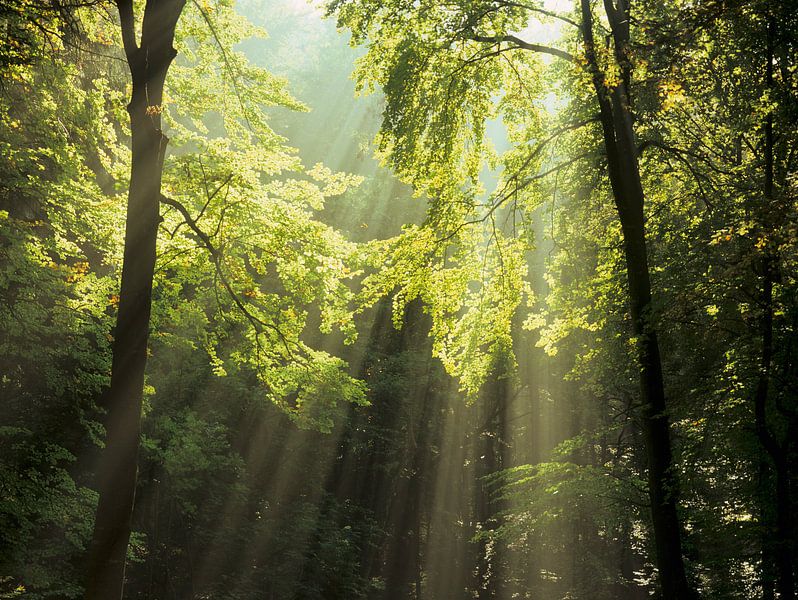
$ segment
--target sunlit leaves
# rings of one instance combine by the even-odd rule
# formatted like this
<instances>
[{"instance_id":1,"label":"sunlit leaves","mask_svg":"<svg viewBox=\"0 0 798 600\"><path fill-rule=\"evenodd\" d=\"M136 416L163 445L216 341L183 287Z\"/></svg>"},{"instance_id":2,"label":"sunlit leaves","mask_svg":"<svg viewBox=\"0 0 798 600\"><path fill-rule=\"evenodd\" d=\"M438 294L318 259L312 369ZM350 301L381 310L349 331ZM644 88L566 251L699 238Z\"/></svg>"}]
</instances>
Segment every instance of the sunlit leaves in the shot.
<instances>
[{"instance_id":1,"label":"sunlit leaves","mask_svg":"<svg viewBox=\"0 0 798 600\"><path fill-rule=\"evenodd\" d=\"M179 210L165 209L162 228L160 272L171 301L178 303L187 295L205 316L205 330L221 329L212 343L203 342L217 376L225 376L249 370L257 375L264 398L282 407L302 425L330 429L331 423L325 404L364 401L363 387L347 374L344 361L310 348L304 340L310 321L323 333L340 330L348 343L354 339L352 278L357 274L350 267L356 246L314 217L329 198L341 195L361 183L358 177L334 172L320 164L305 171L292 148L269 128L264 108L275 105L293 109L304 108L289 95L286 82L250 64L234 45L257 32L226 4L201 3L188 8L178 32L178 43L183 53L166 84L171 99L167 115L175 155L167 160L164 182L168 197L185 208L193 224Z\"/></svg>"},{"instance_id":2,"label":"sunlit leaves","mask_svg":"<svg viewBox=\"0 0 798 600\"><path fill-rule=\"evenodd\" d=\"M362 90L380 89L385 98L382 128L378 138L380 154L420 194L428 198L428 217L421 226L407 228L402 236L366 247L367 264L378 271L367 275L361 297L367 305L394 292L394 313L399 320L406 303L420 297L433 320L434 352L471 396L479 390L497 353L512 353L511 323L516 310L528 298L526 254L532 242L531 214L541 200L536 180L544 160L542 70L537 55L499 42L490 45L473 38L510 33L526 28L528 16L523 7L509 4L501 8L485 2L466 2L453 5L352 2L331 3L330 11L337 11L339 23L352 29L354 43L368 42L368 53L359 61L356 76ZM501 123L513 145L508 152L498 156L484 136L487 123L495 119ZM482 179L487 169L497 172L497 186L486 191Z\"/></svg>"},{"instance_id":3,"label":"sunlit leaves","mask_svg":"<svg viewBox=\"0 0 798 600\"><path fill-rule=\"evenodd\" d=\"M4 80L0 108L0 318L0 393L3 399L3 425L0 429L0 476L4 490L0 516L2 537L0 562L4 573L14 575L0 583L0 593L19 585L27 597L80 596L74 557L82 551L90 533L96 495L74 476L76 459L85 446L99 444L102 434L96 411L110 366L112 298L117 289L115 273L123 225L121 217L122 199L117 196L112 174L126 171L126 152L121 149L110 107L119 100L107 73L87 75L74 48L60 48L50 58L10 67L18 75ZM50 43L41 37L36 44Z\"/></svg>"},{"instance_id":4,"label":"sunlit leaves","mask_svg":"<svg viewBox=\"0 0 798 600\"><path fill-rule=\"evenodd\" d=\"M311 347L307 330L340 331L349 342L356 334L351 316L354 245L315 217L327 201L357 186L359 179L318 165L305 171L294 150L269 128L265 107L304 108L289 95L286 81L252 65L234 47L248 36L261 34L236 14L230 2L200 2L187 5L177 41L180 58L170 71L164 105L150 109L163 115L170 142L163 191L191 215L193 229L181 213L164 205L153 296L150 376L145 399L145 426L169 437L161 448L144 444L175 482L185 515L194 515L190 499L203 477L237 469L227 429L207 414L169 411L170 389L182 364L199 360L208 374L266 405L276 404L300 425L329 431L344 402L364 403L365 387L350 376L345 361ZM56 53L47 59L4 65L3 94L0 104L0 172L0 312L4 413L13 426L0 430L4 448L20 439L18 455L4 454L0 470L6 490L17 489L2 507L1 518L18 519L28 531L2 558L4 568L18 576L22 564L28 593L78 597L78 577L42 567L48 561L63 563L68 571L89 535L93 497L65 471L79 449L101 440L98 408L110 366L113 317L118 306L125 189L130 165L125 108L127 78L112 12L88 7L76 11L87 53L36 36ZM55 542L46 553L33 539L46 527L69 534L69 547ZM29 485L24 477L43 477L52 471L51 480ZM39 454L51 462L43 466L31 460ZM146 543L133 544L142 553Z\"/></svg>"}]
</instances>

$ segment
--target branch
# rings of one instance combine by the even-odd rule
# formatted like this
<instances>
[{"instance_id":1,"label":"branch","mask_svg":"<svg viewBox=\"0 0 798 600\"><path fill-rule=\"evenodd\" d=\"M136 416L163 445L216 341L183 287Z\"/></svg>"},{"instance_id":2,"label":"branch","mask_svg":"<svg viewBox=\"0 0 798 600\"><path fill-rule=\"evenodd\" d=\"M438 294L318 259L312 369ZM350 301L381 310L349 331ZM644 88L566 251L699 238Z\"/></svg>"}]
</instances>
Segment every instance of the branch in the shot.
<instances>
[{"instance_id":1,"label":"branch","mask_svg":"<svg viewBox=\"0 0 798 600\"><path fill-rule=\"evenodd\" d=\"M735 172L723 168L719 166L709 157L696 151L683 148L679 148L665 144L666 143L656 140L644 140L638 147L638 155L642 155L643 151L650 147L654 147L670 153L681 155L688 156L703 164L716 173L730 177L738 176ZM722 160L727 158L712 152ZM705 144L700 144L705 148L712 150Z\"/></svg>"},{"instance_id":2,"label":"branch","mask_svg":"<svg viewBox=\"0 0 798 600\"><path fill-rule=\"evenodd\" d=\"M116 3L120 18L120 24L124 50L129 64L131 65L139 48L136 41L135 30L135 18L132 0L117 0Z\"/></svg>"},{"instance_id":3,"label":"branch","mask_svg":"<svg viewBox=\"0 0 798 600\"><path fill-rule=\"evenodd\" d=\"M201 219L211 202L218 194L222 188L230 183L233 177L233 173L228 174L226 178L222 181L212 193L208 194L207 179L203 170L203 177L205 188L206 197L207 199L196 219L197 222Z\"/></svg>"},{"instance_id":4,"label":"branch","mask_svg":"<svg viewBox=\"0 0 798 600\"><path fill-rule=\"evenodd\" d=\"M646 140L638 149L639 154L648 147L657 148L672 155L683 164L684 164L696 182L703 201L709 209L714 209L714 204L709 199L705 191L701 181L702 175L712 188L711 180L707 177L696 171L691 162L684 156L686 155L695 157L695 155L687 151L676 148L655 140Z\"/></svg>"},{"instance_id":5,"label":"branch","mask_svg":"<svg viewBox=\"0 0 798 600\"><path fill-rule=\"evenodd\" d=\"M507 42L515 44L515 47L535 52L546 54L574 63L576 62L574 56L567 52L559 49L543 45L530 43L523 40L513 35L491 36L472 35L469 39L479 42L492 43L498 43Z\"/></svg>"},{"instance_id":6,"label":"branch","mask_svg":"<svg viewBox=\"0 0 798 600\"><path fill-rule=\"evenodd\" d=\"M222 188L230 183L233 177L233 173L230 173L218 186L213 192L210 192L207 185L207 178L203 169L203 178L206 197L207 199L199 213L193 221L196 224L200 221L211 202L218 194L222 189ZM177 232L183 224L188 224L188 220L187 220L178 224L173 231L169 232L172 239L175 236ZM188 170L188 166L186 163L187 173L190 179L191 174ZM216 233L208 237L215 237ZM181 210L181 214L185 215Z\"/></svg>"},{"instance_id":7,"label":"branch","mask_svg":"<svg viewBox=\"0 0 798 600\"><path fill-rule=\"evenodd\" d=\"M261 333L264 328L274 331L282 342L289 356L294 356L289 346L289 341L283 332L275 325L261 319L250 311L235 292L222 267L222 254L213 244L209 236L201 229L183 204L161 194L161 202L176 209L183 217L186 223L199 239L208 252L214 265L216 273L223 286L237 307L251 324L256 333Z\"/></svg>"},{"instance_id":8,"label":"branch","mask_svg":"<svg viewBox=\"0 0 798 600\"><path fill-rule=\"evenodd\" d=\"M436 245L447 241L454 237L467 226L482 223L486 221L511 197L527 187L535 181L543 179L552 174L556 173L578 161L591 156L593 154L588 152L569 159L545 171L529 177L513 188L512 193L508 193L502 192L494 201L486 213L478 218L462 222L449 234L436 240ZM508 181L502 189L506 189L509 185L509 181L519 179L516 173Z\"/></svg>"},{"instance_id":9,"label":"branch","mask_svg":"<svg viewBox=\"0 0 798 600\"><path fill-rule=\"evenodd\" d=\"M540 8L528 5L523 3L506 0L497 0L498 4L509 7L523 8L532 12L538 13L561 21L570 25L578 28L579 24L571 19L557 13Z\"/></svg>"},{"instance_id":10,"label":"branch","mask_svg":"<svg viewBox=\"0 0 798 600\"><path fill-rule=\"evenodd\" d=\"M566 132L578 129L598 120L597 116L576 122L570 123L558 128L547 137L542 140L535 146L521 165L516 169L514 174L507 179L502 188L497 195L498 196L505 194L511 183L515 181L516 185L513 191L514 194L528 185L529 181L522 184L520 189L517 184L520 175L532 161L536 157L543 151L548 144Z\"/></svg>"},{"instance_id":11,"label":"branch","mask_svg":"<svg viewBox=\"0 0 798 600\"><path fill-rule=\"evenodd\" d=\"M248 129L252 132L254 131L247 113L247 107L244 101L239 87L237 78L245 79L239 69L235 68L221 39L212 20L201 4L196 0L191 1L200 13L207 25L221 53L225 65L231 76L231 82L237 99L242 111L242 115Z\"/></svg>"}]
</instances>

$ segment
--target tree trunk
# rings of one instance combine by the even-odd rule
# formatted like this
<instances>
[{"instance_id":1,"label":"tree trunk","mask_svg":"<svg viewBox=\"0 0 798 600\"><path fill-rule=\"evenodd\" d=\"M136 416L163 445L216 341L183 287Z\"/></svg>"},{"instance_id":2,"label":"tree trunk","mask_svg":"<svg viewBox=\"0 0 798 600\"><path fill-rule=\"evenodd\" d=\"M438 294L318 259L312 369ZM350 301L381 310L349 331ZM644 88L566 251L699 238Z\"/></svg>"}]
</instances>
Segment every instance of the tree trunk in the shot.
<instances>
[{"instance_id":1,"label":"tree trunk","mask_svg":"<svg viewBox=\"0 0 798 600\"><path fill-rule=\"evenodd\" d=\"M765 528L763 543L763 561L770 559L776 561L773 570L770 565L763 567L763 590L767 594L773 585L767 580L775 570L776 586L780 600L794 600L795 591L791 480L791 471L789 463L790 443L789 432L786 439L780 443L769 427L767 420L767 405L771 383L774 348L774 305L773 290L777 274L778 256L772 246L771 234L776 225L774 213L774 151L773 112L769 111L765 119L764 128L764 201L760 216L764 231L768 237L762 260L762 281L761 300L763 315L760 323L762 343L758 380L754 400L756 430L760 443L773 462L775 483L775 521L772 542L769 535L770 526ZM765 82L767 89L773 89L773 76L775 19L772 14L767 17Z\"/></svg>"},{"instance_id":2,"label":"tree trunk","mask_svg":"<svg viewBox=\"0 0 798 600\"><path fill-rule=\"evenodd\" d=\"M766 456L762 455L759 462L758 481L760 532L761 555L760 584L762 591L762 600L775 600L775 587L776 577L775 573L776 555L772 542L772 529L770 525L773 521L771 508L772 500L772 470L771 465Z\"/></svg>"},{"instance_id":3,"label":"tree trunk","mask_svg":"<svg viewBox=\"0 0 798 600\"><path fill-rule=\"evenodd\" d=\"M499 499L492 497L493 486L484 479L508 467L508 456L507 441L508 437L507 406L510 393L507 373L509 369L503 350L499 350L493 359L493 365L487 380L482 389L480 401L480 410L477 415L478 423L474 431L475 439L473 459L476 479L475 494L475 521L480 524L482 532L497 527L497 521L504 507ZM490 542L486 539L481 539L478 545L477 562L474 571L478 600L485 600L503 597L504 580L502 548L500 544Z\"/></svg>"},{"instance_id":4,"label":"tree trunk","mask_svg":"<svg viewBox=\"0 0 798 600\"><path fill-rule=\"evenodd\" d=\"M132 77L132 96L128 107L131 123L132 157L119 307L113 345L111 383L105 398L106 420L106 442L98 470L99 501L87 565L85 599L90 600L111 600L122 598L126 553L129 539L136 484L142 397L146 363L159 212L162 170L167 140L161 130L161 106L166 73L176 53L172 46L176 24L185 0L148 0L145 6L140 47L136 42L132 0L117 0L125 50Z\"/></svg>"},{"instance_id":5,"label":"tree trunk","mask_svg":"<svg viewBox=\"0 0 798 600\"><path fill-rule=\"evenodd\" d=\"M660 353L655 326L651 319L651 285L647 256L644 211L644 197L637 158L637 149L634 136L628 87L630 71L626 63L626 47L629 41L629 17L625 1L621 0L616 8L610 0L605 0L605 8L615 43L615 52L622 74L622 82L611 90L607 88L595 54L592 26L592 15L589 0L581 0L585 51L599 105L611 187L622 228L628 281L629 302L633 333L637 340L637 347L642 409L642 428L647 458L649 495L656 553L655 559L663 597L669 600L687 600L695 597L687 581L681 546L681 527L677 511L678 487L672 468L672 452Z\"/></svg>"},{"instance_id":6,"label":"tree trunk","mask_svg":"<svg viewBox=\"0 0 798 600\"><path fill-rule=\"evenodd\" d=\"M777 559L776 567L777 575L777 586L780 600L795 600L795 585L793 551L793 543L792 506L790 472L788 460L784 457L777 465L776 470L776 544L775 552Z\"/></svg>"}]
</instances>

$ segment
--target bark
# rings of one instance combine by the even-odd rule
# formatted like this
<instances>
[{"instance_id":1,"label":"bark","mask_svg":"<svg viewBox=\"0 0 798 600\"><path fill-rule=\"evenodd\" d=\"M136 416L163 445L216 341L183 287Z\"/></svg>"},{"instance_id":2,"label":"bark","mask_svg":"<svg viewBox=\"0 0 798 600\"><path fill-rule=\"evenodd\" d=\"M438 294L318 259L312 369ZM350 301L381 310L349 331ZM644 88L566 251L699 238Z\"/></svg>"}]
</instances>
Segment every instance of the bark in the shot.
<instances>
[{"instance_id":1,"label":"bark","mask_svg":"<svg viewBox=\"0 0 798 600\"><path fill-rule=\"evenodd\" d=\"M628 88L630 77L626 54L629 38L628 4L622 0L616 6L609 0L604 2L615 45L616 60L621 68L621 83L611 90L607 89L596 57L592 26L592 14L589 0L581 0L585 50L599 107L611 187L622 228L628 284L629 302L633 333L637 340L638 361L642 410L641 420L647 460L649 496L656 553L655 558L662 595L669 600L684 600L696 597L688 584L682 555L681 526L677 510L678 494L677 479L672 470L672 451L660 352L656 328L651 318L651 286L647 255L644 212L644 198L637 156Z\"/></svg>"},{"instance_id":2,"label":"bark","mask_svg":"<svg viewBox=\"0 0 798 600\"><path fill-rule=\"evenodd\" d=\"M124 45L132 79L132 94L128 109L131 123L132 159L127 211L121 287L113 348L111 383L104 399L106 414L106 442L98 470L99 499L94 530L87 562L86 600L109 600L122 597L126 556L136 487L141 408L146 362L159 215L162 171L167 139L162 133L160 114L166 73L176 53L172 45L177 21L184 5L184 0L147 0L144 12L140 45L136 43L135 24L132 0L117 0Z\"/></svg>"},{"instance_id":3,"label":"bark","mask_svg":"<svg viewBox=\"0 0 798 600\"><path fill-rule=\"evenodd\" d=\"M784 460L780 460L776 468L776 535L775 546L777 581L776 585L780 600L793 600L795 596L795 586L792 532L793 528L792 519L792 499L789 462L783 455Z\"/></svg>"},{"instance_id":4,"label":"bark","mask_svg":"<svg viewBox=\"0 0 798 600\"><path fill-rule=\"evenodd\" d=\"M508 370L503 354L499 354L494 360L494 366L487 382L483 387L480 401L481 407L478 417L478 424L474 431L475 439L473 460L477 482L475 489L475 519L483 531L495 528L504 507L494 495L495 487L484 479L508 467L508 454L507 450L508 424L507 407L509 396L509 383L506 375ZM485 600L504 596L503 558L500 544L491 544L485 539L481 539L478 545L477 560L474 571L478 600Z\"/></svg>"},{"instance_id":5,"label":"bark","mask_svg":"<svg viewBox=\"0 0 798 600\"><path fill-rule=\"evenodd\" d=\"M774 349L774 303L773 290L776 280L778 259L769 239L762 258L762 283L761 296L762 316L760 327L762 343L760 355L759 375L754 400L756 431L761 445L772 461L775 481L775 527L766 527L763 533L763 562L774 561L774 565L763 565L763 594L772 595L772 577L775 570L775 587L781 600L793 600L795 596L794 560L792 510L791 473L789 462L789 438L780 443L769 427L767 420L767 404L771 385ZM765 118L764 130L764 200L760 216L765 234L770 234L776 225L774 217L774 149L773 114L771 110ZM773 89L773 77L775 18L770 14L767 20L765 82L766 88ZM769 533L772 528L774 534L772 541ZM766 498L768 494L762 493L762 501Z\"/></svg>"},{"instance_id":6,"label":"bark","mask_svg":"<svg viewBox=\"0 0 798 600\"><path fill-rule=\"evenodd\" d=\"M770 509L772 493L772 469L770 463L766 457L762 456L759 462L758 483L758 488L760 508L759 512L761 527L761 560L760 583L762 590L762 600L775 600L775 587L776 577L775 573L776 555L772 542L772 528L768 525L773 521Z\"/></svg>"},{"instance_id":7,"label":"bark","mask_svg":"<svg viewBox=\"0 0 798 600\"><path fill-rule=\"evenodd\" d=\"M405 469L410 473L409 477L400 479L391 499L390 522L394 534L388 541L383 572L386 584L384 600L403 600L422 597L422 583L423 553L421 533L428 500L425 490L430 464L429 447L437 440L436 414L440 409L440 396L432 383L433 363L428 361L419 381L415 383L409 394L408 419L409 429L405 443L407 447ZM402 337L402 350L422 352L428 357L431 351L426 335L428 330L421 311L421 304L417 302L407 307Z\"/></svg>"}]
</instances>

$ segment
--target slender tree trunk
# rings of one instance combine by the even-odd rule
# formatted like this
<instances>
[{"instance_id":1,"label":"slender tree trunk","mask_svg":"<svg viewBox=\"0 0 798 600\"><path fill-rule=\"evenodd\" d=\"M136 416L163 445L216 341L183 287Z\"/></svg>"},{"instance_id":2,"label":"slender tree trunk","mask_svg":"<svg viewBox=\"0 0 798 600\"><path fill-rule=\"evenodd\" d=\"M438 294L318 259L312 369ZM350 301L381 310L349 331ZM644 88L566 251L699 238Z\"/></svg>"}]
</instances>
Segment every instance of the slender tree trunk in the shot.
<instances>
[{"instance_id":1,"label":"slender tree trunk","mask_svg":"<svg viewBox=\"0 0 798 600\"><path fill-rule=\"evenodd\" d=\"M790 474L786 448L775 437L769 427L767 416L767 402L769 394L773 352L773 282L774 257L767 251L762 261L763 279L761 298L763 315L761 322L762 347L760 357L760 371L754 397L754 407L757 436L761 445L773 463L772 478L761 477L761 502L767 502L772 496L772 484L775 479L775 523L769 511L762 510L764 520L762 561L773 561L773 565L762 565L763 592L767 594L772 587L771 579L775 573L775 586L778 591L780 600L791 600L795 597L792 558L792 528ZM766 190L770 187L767 181L771 179L766 177ZM766 155L770 153L766 141ZM766 135L766 139L772 140L772 136ZM767 190L764 198L769 198Z\"/></svg>"},{"instance_id":2,"label":"slender tree trunk","mask_svg":"<svg viewBox=\"0 0 798 600\"><path fill-rule=\"evenodd\" d=\"M760 457L758 479L758 500L760 504L759 517L760 517L761 555L760 583L762 590L762 600L775 600L775 593L776 572L775 565L777 560L772 541L772 529L771 524L773 520L771 508L772 500L772 468L765 455Z\"/></svg>"},{"instance_id":3,"label":"slender tree trunk","mask_svg":"<svg viewBox=\"0 0 798 600\"><path fill-rule=\"evenodd\" d=\"M510 391L507 376L508 367L504 356L500 350L493 359L494 363L487 381L483 387L480 400L481 409L478 414L478 425L475 432L474 456L475 474L477 480L475 488L475 519L485 531L494 527L503 507L497 498L492 498L492 486L484 479L508 467L507 446L508 431L507 416L507 405ZM474 570L479 600L499 598L504 595L503 558L500 545L483 539L479 542L476 568Z\"/></svg>"},{"instance_id":4,"label":"slender tree trunk","mask_svg":"<svg viewBox=\"0 0 798 600\"><path fill-rule=\"evenodd\" d=\"M780 600L795 600L795 585L793 549L792 497L789 464L785 456L776 466L776 554L777 586Z\"/></svg>"},{"instance_id":5,"label":"slender tree trunk","mask_svg":"<svg viewBox=\"0 0 798 600\"><path fill-rule=\"evenodd\" d=\"M605 8L614 38L616 57L622 72L621 82L612 91L607 88L595 54L590 0L581 0L585 51L599 105L610 181L622 229L627 272L632 329L637 341L638 360L642 409L642 430L646 449L649 492L657 566L662 594L667 600L687 600L695 597L687 581L682 553L681 528L677 510L678 490L677 479L672 470L672 451L660 352L656 330L651 318L651 286L647 255L644 212L644 197L637 158L628 87L630 72L626 63L626 50L629 40L629 16L626 0L619 0L617 7L609 0L605 0Z\"/></svg>"},{"instance_id":6,"label":"slender tree trunk","mask_svg":"<svg viewBox=\"0 0 798 600\"><path fill-rule=\"evenodd\" d=\"M780 443L769 427L767 420L767 405L771 383L774 348L774 307L773 288L775 284L778 258L771 246L772 240L768 239L762 260L762 280L761 301L763 313L760 326L762 342L759 375L754 400L756 430L760 443L773 462L773 472L775 480L775 523L773 541L765 530L763 544L763 560L775 560L776 589L780 600L794 600L795 594L791 477L791 471L789 463L789 437ZM774 152L773 111L768 111L764 125L764 203L760 214L764 231L769 235L776 224L774 214ZM773 15L767 16L765 83L767 89L773 89L774 36L776 24ZM769 565L763 568L763 590L767 593L772 585L766 579L773 569Z\"/></svg>"},{"instance_id":7,"label":"slender tree trunk","mask_svg":"<svg viewBox=\"0 0 798 600\"><path fill-rule=\"evenodd\" d=\"M128 107L131 123L132 145L132 162L128 201L121 287L113 348L111 383L105 399L106 417L106 443L98 470L99 499L94 530L87 563L86 600L112 600L122 598L126 553L129 539L136 484L142 397L147 353L152 290L160 202L162 169L167 141L161 130L161 106L166 73L176 53L172 46L176 24L185 0L147 0L144 12L140 45L136 43L135 22L132 0L117 0L125 50L132 77L132 96Z\"/></svg>"}]
</instances>

